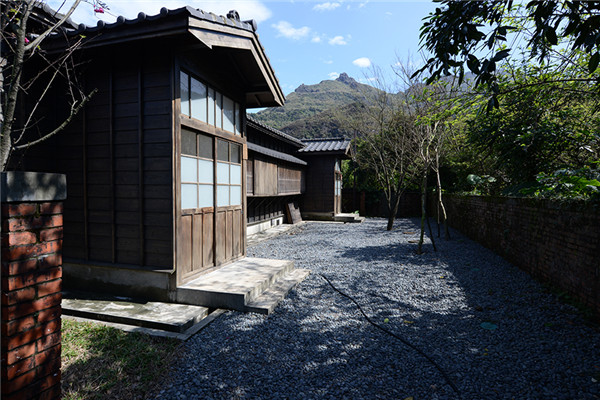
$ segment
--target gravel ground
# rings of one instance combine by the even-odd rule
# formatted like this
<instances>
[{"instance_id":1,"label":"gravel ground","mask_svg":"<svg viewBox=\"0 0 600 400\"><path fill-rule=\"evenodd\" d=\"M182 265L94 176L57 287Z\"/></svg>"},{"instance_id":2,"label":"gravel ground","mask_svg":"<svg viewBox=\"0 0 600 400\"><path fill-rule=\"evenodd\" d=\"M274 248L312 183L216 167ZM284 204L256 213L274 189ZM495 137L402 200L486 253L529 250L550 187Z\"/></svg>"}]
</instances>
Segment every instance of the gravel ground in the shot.
<instances>
[{"instance_id":1,"label":"gravel ground","mask_svg":"<svg viewBox=\"0 0 600 400\"><path fill-rule=\"evenodd\" d=\"M369 219L361 224L308 223L248 249L249 256L295 260L296 267L312 269L313 273L291 293L269 317L229 311L186 343L183 357L171 372L156 399L407 399L600 399L600 328L588 323L575 308L562 302L523 272L486 249L453 231L451 241L438 241L437 253L427 244L423 255L415 255L418 226L416 220L398 220L393 231L387 232L383 219ZM460 392L456 393L435 366L419 353L368 323L353 303L333 290L319 274L327 276L335 286L355 299L372 320L419 348L441 367Z\"/></svg>"}]
</instances>

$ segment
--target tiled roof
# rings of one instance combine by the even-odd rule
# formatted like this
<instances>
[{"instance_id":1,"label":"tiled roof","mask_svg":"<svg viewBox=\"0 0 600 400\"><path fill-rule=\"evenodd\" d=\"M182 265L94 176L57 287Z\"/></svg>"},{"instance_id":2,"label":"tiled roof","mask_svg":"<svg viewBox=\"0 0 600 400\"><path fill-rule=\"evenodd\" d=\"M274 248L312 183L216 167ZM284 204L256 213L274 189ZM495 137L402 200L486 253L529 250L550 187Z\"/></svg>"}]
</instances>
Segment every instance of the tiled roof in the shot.
<instances>
[{"instance_id":1,"label":"tiled roof","mask_svg":"<svg viewBox=\"0 0 600 400\"><path fill-rule=\"evenodd\" d=\"M249 124L255 128L259 129L263 132L271 136L273 136L283 140L298 147L304 147L304 142L294 137L260 122L253 117L248 114L246 116Z\"/></svg>"},{"instance_id":2,"label":"tiled roof","mask_svg":"<svg viewBox=\"0 0 600 400\"><path fill-rule=\"evenodd\" d=\"M218 53L220 62L237 64L239 73L250 89L245 93L247 108L260 107L283 106L285 98L273 69L256 32L257 25L254 20L242 21L236 11L232 10L224 17L188 6L171 10L163 7L157 15L150 15L140 12L136 18L128 19L120 15L114 23L99 21L94 27L81 24L66 29L67 36L78 38L85 38L82 44L83 48L92 48L142 40L172 37L181 37L191 40L195 37L204 47L211 49L216 47L229 49L227 54ZM63 40L63 34L53 34L53 39L44 43L44 49L50 53L62 51L68 43ZM251 57L256 64L250 61Z\"/></svg>"},{"instance_id":3,"label":"tiled roof","mask_svg":"<svg viewBox=\"0 0 600 400\"><path fill-rule=\"evenodd\" d=\"M337 152L346 153L349 149L350 144L350 140L345 138L324 138L322 139L305 139L301 141L305 144L305 147L299 150L300 153L309 153L332 152Z\"/></svg>"},{"instance_id":4,"label":"tiled roof","mask_svg":"<svg viewBox=\"0 0 600 400\"><path fill-rule=\"evenodd\" d=\"M296 164L303 165L307 165L307 162L306 162L286 153L281 152L266 148L253 143L248 142L247 144L248 150L252 151L268 156L285 161Z\"/></svg>"},{"instance_id":5,"label":"tiled roof","mask_svg":"<svg viewBox=\"0 0 600 400\"><path fill-rule=\"evenodd\" d=\"M119 16L115 23L107 23L101 20L94 26L87 26L84 24L79 24L77 29L72 34L78 34L95 32L104 29L108 29L120 26L125 24L130 25L136 24L145 21L153 21L158 19L183 13L187 13L196 18L213 22L222 25L234 27L252 32L256 32L257 26L255 20L244 21L240 21L238 15L231 12L227 17L223 16L219 16L213 13L206 12L189 6L171 10L164 7L160 9L160 13L152 16L149 16L142 12L138 14L137 18L133 19L127 19L123 16Z\"/></svg>"}]
</instances>

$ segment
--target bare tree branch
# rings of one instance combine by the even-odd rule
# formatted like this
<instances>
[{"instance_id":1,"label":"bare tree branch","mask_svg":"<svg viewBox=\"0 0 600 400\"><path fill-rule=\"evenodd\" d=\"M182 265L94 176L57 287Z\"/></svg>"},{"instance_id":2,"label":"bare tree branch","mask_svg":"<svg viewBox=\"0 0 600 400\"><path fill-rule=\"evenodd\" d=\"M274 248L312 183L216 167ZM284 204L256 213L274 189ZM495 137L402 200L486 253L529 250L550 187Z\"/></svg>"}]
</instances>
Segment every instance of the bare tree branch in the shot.
<instances>
[{"instance_id":1,"label":"bare tree branch","mask_svg":"<svg viewBox=\"0 0 600 400\"><path fill-rule=\"evenodd\" d=\"M18 150L26 148L35 145L44 141L55 135L64 129L91 98L97 91L95 88L90 94L83 99L80 103L71 107L71 111L69 115L59 126L49 133L38 139L19 146L14 146L13 148Z\"/></svg>"},{"instance_id":2,"label":"bare tree branch","mask_svg":"<svg viewBox=\"0 0 600 400\"><path fill-rule=\"evenodd\" d=\"M70 17L76 9L81 2L81 0L74 0L74 1L71 7L63 17L43 32L34 40L25 46L25 50L26 52L30 51L34 52L37 47L41 44L41 42L58 28L62 26ZM32 5L37 1L33 0L25 0Z\"/></svg>"}]
</instances>

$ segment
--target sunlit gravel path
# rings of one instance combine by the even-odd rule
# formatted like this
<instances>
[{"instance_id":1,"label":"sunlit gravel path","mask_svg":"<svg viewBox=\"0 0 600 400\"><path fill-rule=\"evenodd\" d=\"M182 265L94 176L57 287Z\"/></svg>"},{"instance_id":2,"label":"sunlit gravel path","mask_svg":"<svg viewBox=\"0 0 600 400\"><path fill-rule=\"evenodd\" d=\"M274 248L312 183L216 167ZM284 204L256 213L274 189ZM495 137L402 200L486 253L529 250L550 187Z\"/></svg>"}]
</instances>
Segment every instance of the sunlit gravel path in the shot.
<instances>
[{"instance_id":1,"label":"sunlit gravel path","mask_svg":"<svg viewBox=\"0 0 600 400\"><path fill-rule=\"evenodd\" d=\"M486 249L452 231L452 241L438 241L438 251L434 252L428 240L423 255L415 255L418 221L405 219L397 222L393 231L385 232L385 220L369 219L361 224L309 223L247 249L249 256L295 260L296 267L312 269L313 273L291 293L269 317L229 311L184 344L183 356L173 369L155 399L402 399L599 399L600 392L600 330L587 322L575 308L566 304L523 272ZM459 391L455 391L436 367L416 351L368 323L351 301L335 292L319 274L327 276L335 286L355 299L372 320L423 351L441 367Z\"/></svg>"}]
</instances>

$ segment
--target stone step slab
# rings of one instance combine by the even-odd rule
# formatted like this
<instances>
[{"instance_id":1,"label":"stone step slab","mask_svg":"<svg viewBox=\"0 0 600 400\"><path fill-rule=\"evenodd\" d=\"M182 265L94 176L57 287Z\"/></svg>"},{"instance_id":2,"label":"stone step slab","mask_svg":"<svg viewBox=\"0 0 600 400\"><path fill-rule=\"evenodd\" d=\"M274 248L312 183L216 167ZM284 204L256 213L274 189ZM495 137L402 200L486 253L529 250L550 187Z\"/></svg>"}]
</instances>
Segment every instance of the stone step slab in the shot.
<instances>
[{"instance_id":1,"label":"stone step slab","mask_svg":"<svg viewBox=\"0 0 600 400\"><path fill-rule=\"evenodd\" d=\"M192 305L155 302L136 302L130 299L97 299L75 298L63 298L62 303L63 314L76 317L136 326L172 332L182 333L205 318L208 314L208 308Z\"/></svg>"},{"instance_id":2,"label":"stone step slab","mask_svg":"<svg viewBox=\"0 0 600 400\"><path fill-rule=\"evenodd\" d=\"M306 269L295 269L282 277L281 277L276 281L258 297L246 304L245 309L246 312L253 312L263 314L271 314L275 308L285 297L289 292L291 290L301 282L310 274L310 270Z\"/></svg>"},{"instance_id":3,"label":"stone step slab","mask_svg":"<svg viewBox=\"0 0 600 400\"><path fill-rule=\"evenodd\" d=\"M281 277L294 270L294 261L255 258L247 257L198 278L177 288L177 302L198 305L213 308L224 308L242 311L246 311L246 305L258 297Z\"/></svg>"}]
</instances>

